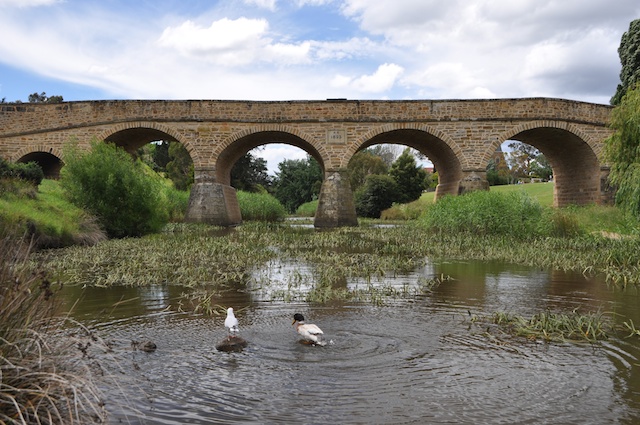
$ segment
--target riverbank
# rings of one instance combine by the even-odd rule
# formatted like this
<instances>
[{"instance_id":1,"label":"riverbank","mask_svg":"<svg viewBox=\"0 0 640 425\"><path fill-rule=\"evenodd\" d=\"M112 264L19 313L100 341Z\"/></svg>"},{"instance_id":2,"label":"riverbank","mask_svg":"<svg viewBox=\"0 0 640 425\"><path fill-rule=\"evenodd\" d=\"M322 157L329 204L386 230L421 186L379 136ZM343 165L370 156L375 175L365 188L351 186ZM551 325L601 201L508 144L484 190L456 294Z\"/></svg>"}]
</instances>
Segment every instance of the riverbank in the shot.
<instances>
[{"instance_id":1,"label":"riverbank","mask_svg":"<svg viewBox=\"0 0 640 425\"><path fill-rule=\"evenodd\" d=\"M408 267L415 267L425 258L469 259L495 261L603 275L608 282L622 286L640 284L638 224L613 206L594 206L563 208L559 216L573 226L577 223L581 229L570 236L517 238L506 235L468 234L449 232L431 232L414 220L360 220L360 227L321 232L294 224L262 224L258 222L246 222L237 228L227 229L203 225L169 224L163 232L141 238L107 240L83 211L64 201L59 185L55 181L45 180L34 195L4 194L0 199L0 214L4 226L21 225L24 232L33 231L44 241L43 247L69 247L46 252L38 257L48 259L46 266L69 284L109 286L114 285L140 285L164 282L188 286L242 279L248 268L269 260L278 252L295 261L312 262L322 280L330 283L341 277L354 275L369 278L381 273L397 273ZM491 187L492 193L523 191L544 206L552 201L553 184L541 183L524 185ZM425 194L419 201L393 208L427 209L433 203L433 194ZM101 265L108 266L107 271L101 269Z\"/></svg>"}]
</instances>

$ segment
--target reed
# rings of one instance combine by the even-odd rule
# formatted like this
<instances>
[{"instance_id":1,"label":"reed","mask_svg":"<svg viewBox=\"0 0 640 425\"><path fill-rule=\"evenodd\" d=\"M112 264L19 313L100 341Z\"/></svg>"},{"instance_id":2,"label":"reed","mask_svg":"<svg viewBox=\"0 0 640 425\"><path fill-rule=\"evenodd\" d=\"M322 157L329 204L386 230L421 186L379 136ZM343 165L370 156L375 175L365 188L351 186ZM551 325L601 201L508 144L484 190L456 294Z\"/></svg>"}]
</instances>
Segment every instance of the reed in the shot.
<instances>
[{"instance_id":1,"label":"reed","mask_svg":"<svg viewBox=\"0 0 640 425\"><path fill-rule=\"evenodd\" d=\"M267 193L253 193L242 191L238 191L237 196L243 220L276 222L283 221L286 215L286 209L275 197Z\"/></svg>"},{"instance_id":2,"label":"reed","mask_svg":"<svg viewBox=\"0 0 640 425\"><path fill-rule=\"evenodd\" d=\"M3 234L0 240L0 373L0 423L17 424L77 424L104 423L106 416L98 389L94 382L87 362L80 361L84 355L78 348L92 342L90 335L69 337L60 331L69 325L56 319L54 315L55 289L43 272L29 272L26 263L31 247L13 235Z\"/></svg>"}]
</instances>

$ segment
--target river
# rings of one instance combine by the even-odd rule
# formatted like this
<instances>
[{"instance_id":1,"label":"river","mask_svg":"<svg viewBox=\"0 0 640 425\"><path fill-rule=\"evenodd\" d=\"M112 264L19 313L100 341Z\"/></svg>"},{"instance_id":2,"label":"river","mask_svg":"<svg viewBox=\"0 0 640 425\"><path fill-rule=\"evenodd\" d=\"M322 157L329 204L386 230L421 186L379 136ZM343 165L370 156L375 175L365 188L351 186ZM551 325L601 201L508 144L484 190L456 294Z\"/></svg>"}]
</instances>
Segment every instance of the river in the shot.
<instances>
[{"instance_id":1,"label":"river","mask_svg":"<svg viewBox=\"0 0 640 425\"><path fill-rule=\"evenodd\" d=\"M409 292L419 279L438 276L452 277L427 293L385 299L383 303L335 302L315 305L296 300L278 301L263 290L240 285L220 293L212 302L221 306L233 306L240 321L240 335L250 343L242 352L219 352L214 346L225 337L224 315L205 316L180 307L185 289L171 285L134 288L65 288L65 306L76 304L71 315L113 345L113 351L97 356L105 375L102 386L111 423L148 424L206 424L219 423L356 424L627 424L640 423L640 336L612 335L602 343L572 342L547 342L485 332L485 325L471 322L471 317L501 311L527 316L547 310L565 312L602 312L618 323L630 320L640 325L639 295L635 289L613 289L600 280L574 274L496 263L464 262L428 262L425 266L406 276L387 276L376 282L347 281L346 285L389 285ZM322 328L330 343L323 347L301 344L292 325L292 317L297 311ZM254 272L255 281L270 279L287 285L287 274L304 272L305 266L284 263ZM132 341L153 341L158 347L153 353L132 349Z\"/></svg>"}]
</instances>

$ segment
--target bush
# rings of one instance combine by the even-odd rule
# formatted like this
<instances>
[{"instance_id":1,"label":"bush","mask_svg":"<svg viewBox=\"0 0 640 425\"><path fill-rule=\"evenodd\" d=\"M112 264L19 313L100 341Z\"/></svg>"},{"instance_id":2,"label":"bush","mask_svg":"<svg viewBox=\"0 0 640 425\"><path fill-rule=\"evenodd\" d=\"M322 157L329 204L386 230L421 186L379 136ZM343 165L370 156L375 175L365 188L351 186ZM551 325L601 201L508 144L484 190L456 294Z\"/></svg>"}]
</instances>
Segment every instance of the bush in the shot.
<instances>
[{"instance_id":1,"label":"bush","mask_svg":"<svg viewBox=\"0 0 640 425\"><path fill-rule=\"evenodd\" d=\"M285 207L273 196L267 193L252 193L238 190L237 195L241 213L243 220L252 221L250 220L272 222L285 220L286 212Z\"/></svg>"},{"instance_id":2,"label":"bush","mask_svg":"<svg viewBox=\"0 0 640 425\"><path fill-rule=\"evenodd\" d=\"M544 209L540 204L523 192L500 193L488 191L477 191L458 196L445 196L426 210L420 217L420 222L425 226L438 233L469 233L483 235L510 235L522 238L538 234L545 230L541 226Z\"/></svg>"},{"instance_id":3,"label":"bush","mask_svg":"<svg viewBox=\"0 0 640 425\"><path fill-rule=\"evenodd\" d=\"M296 213L295 214L296 216L305 217L314 217L318 206L318 200L312 200L314 201L307 202L301 205L296 209Z\"/></svg>"},{"instance_id":4,"label":"bush","mask_svg":"<svg viewBox=\"0 0 640 425\"><path fill-rule=\"evenodd\" d=\"M36 162L22 163L10 163L0 158L0 178L9 178L20 179L29 182L37 187L41 183L44 178L44 173L41 167Z\"/></svg>"},{"instance_id":5,"label":"bush","mask_svg":"<svg viewBox=\"0 0 640 425\"><path fill-rule=\"evenodd\" d=\"M365 183L361 189L356 192L355 199L356 212L358 216L372 218L379 218L382 210L389 208L396 201L398 193L398 186L394 179L387 175L369 175L366 179Z\"/></svg>"},{"instance_id":6,"label":"bush","mask_svg":"<svg viewBox=\"0 0 640 425\"><path fill-rule=\"evenodd\" d=\"M97 216L100 223L110 237L140 236L160 230L168 221L168 205L163 179L140 162L133 159L128 153L111 143L93 141L90 152L82 153L75 147L69 148L65 155L65 165L61 171L61 184L71 202Z\"/></svg>"}]
</instances>

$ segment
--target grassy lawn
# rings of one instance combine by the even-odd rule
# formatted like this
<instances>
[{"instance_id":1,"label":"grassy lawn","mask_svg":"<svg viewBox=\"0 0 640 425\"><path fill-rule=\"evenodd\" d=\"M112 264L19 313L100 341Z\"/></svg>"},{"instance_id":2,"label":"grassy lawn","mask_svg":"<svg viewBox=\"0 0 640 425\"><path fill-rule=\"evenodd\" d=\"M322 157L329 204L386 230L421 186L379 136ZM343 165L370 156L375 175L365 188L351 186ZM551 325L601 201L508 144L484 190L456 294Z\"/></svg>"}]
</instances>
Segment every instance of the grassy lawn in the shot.
<instances>
[{"instance_id":1,"label":"grassy lawn","mask_svg":"<svg viewBox=\"0 0 640 425\"><path fill-rule=\"evenodd\" d=\"M0 224L18 229L23 232L27 231L29 226L35 226L37 235L44 236L51 240L56 239L60 241L54 244L70 244L79 235L86 234L88 230L94 233L97 229L92 225L90 217L81 209L68 202L63 195L62 189L57 181L44 179L38 187L37 192L30 196L5 192L0 197Z\"/></svg>"},{"instance_id":2,"label":"grassy lawn","mask_svg":"<svg viewBox=\"0 0 640 425\"><path fill-rule=\"evenodd\" d=\"M523 191L528 194L531 198L536 199L543 206L552 206L553 202L553 192L554 184L549 182L550 183L537 183L514 185L509 185L491 186L490 191L502 192L506 193L508 192ZM426 203L430 203L434 201L435 192L428 192L423 194L421 198L415 202Z\"/></svg>"},{"instance_id":3,"label":"grassy lawn","mask_svg":"<svg viewBox=\"0 0 640 425\"><path fill-rule=\"evenodd\" d=\"M507 185L493 186L489 189L492 191L501 192L507 193L505 192L523 191L528 194L531 198L535 199L543 206L547 206L549 207L553 205L553 195L554 183L550 182L545 183L535 183L515 185Z\"/></svg>"}]
</instances>

